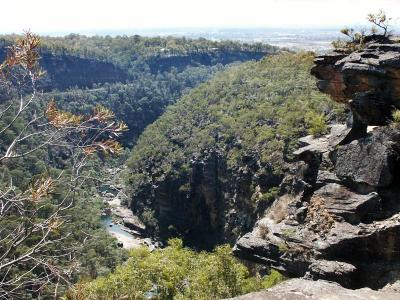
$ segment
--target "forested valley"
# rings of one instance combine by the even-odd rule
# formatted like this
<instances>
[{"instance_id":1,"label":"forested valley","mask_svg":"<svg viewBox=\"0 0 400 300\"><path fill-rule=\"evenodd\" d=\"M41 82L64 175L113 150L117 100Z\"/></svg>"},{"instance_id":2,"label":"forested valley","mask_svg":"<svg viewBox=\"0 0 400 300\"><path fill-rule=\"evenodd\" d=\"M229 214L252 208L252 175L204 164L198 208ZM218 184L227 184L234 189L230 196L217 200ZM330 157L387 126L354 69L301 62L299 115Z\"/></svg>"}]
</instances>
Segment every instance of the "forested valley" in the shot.
<instances>
[{"instance_id":1,"label":"forested valley","mask_svg":"<svg viewBox=\"0 0 400 300\"><path fill-rule=\"evenodd\" d=\"M366 18L374 26L370 33L347 28L340 31L346 38L332 42L332 52L325 54L285 49L258 42L218 41L180 37L94 36L71 34L61 37L40 36L28 31L21 35L0 35L0 299L205 299L291 299L298 296L302 299L341 299L350 296L356 299L394 299L399 293L400 175L400 93L399 84L400 38L390 34L387 15L381 11Z\"/></svg>"},{"instance_id":2,"label":"forested valley","mask_svg":"<svg viewBox=\"0 0 400 300\"><path fill-rule=\"evenodd\" d=\"M0 36L1 82L0 98L1 112L0 135L2 156L0 168L1 188L1 201L4 206L1 217L1 256L2 268L0 272L3 283L0 290L0 297L11 298L51 298L65 293L72 283L108 274L128 258L128 252L117 245L117 241L107 232L100 218L104 205L98 190L108 176L104 171L111 167L121 167L144 128L153 122L172 104L199 84L206 81L219 72L247 60L257 59L277 53L277 48L261 44L250 45L233 42L212 42L204 39L194 40L183 38L147 38L138 36L94 37L71 35L61 38L39 37L27 32L26 36Z\"/></svg>"},{"instance_id":3,"label":"forested valley","mask_svg":"<svg viewBox=\"0 0 400 300\"><path fill-rule=\"evenodd\" d=\"M17 0L0 3L0 300L350 300L400 300L400 0L246 0L185 0L104 0L88 1Z\"/></svg>"}]
</instances>

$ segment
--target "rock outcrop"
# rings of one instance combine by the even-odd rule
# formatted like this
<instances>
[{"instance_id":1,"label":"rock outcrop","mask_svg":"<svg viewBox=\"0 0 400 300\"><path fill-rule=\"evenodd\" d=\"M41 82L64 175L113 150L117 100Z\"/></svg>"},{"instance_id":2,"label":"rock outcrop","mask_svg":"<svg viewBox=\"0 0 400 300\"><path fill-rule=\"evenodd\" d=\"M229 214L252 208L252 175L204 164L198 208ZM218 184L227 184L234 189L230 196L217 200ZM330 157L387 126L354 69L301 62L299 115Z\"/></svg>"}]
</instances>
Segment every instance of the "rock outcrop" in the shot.
<instances>
[{"instance_id":1,"label":"rock outcrop","mask_svg":"<svg viewBox=\"0 0 400 300\"><path fill-rule=\"evenodd\" d=\"M304 165L295 175L291 174L283 180L279 196L251 232L239 239L234 250L239 257L276 268L289 276L334 281L348 288L368 287L377 289L397 280L400 264L400 132L397 126L388 125L394 108L400 108L400 44L391 44L368 44L364 50L347 55L339 53L317 57L312 72L319 79L318 86L322 91L330 94L335 101L343 102L350 106L354 117L353 128L342 125L333 125L329 135L316 139L311 136L299 140L305 146L294 153ZM367 125L380 125L367 133ZM359 299L370 299L366 296ZM298 187L293 189L290 185Z\"/></svg>"},{"instance_id":2,"label":"rock outcrop","mask_svg":"<svg viewBox=\"0 0 400 300\"><path fill-rule=\"evenodd\" d=\"M231 299L242 300L392 300L399 299L399 294L392 291L376 291L366 288L355 290L346 289L335 283L320 280L316 282L302 279L293 279L287 281L267 290L259 292L252 293L234 298Z\"/></svg>"},{"instance_id":3,"label":"rock outcrop","mask_svg":"<svg viewBox=\"0 0 400 300\"><path fill-rule=\"evenodd\" d=\"M317 57L315 61L315 65L311 72L317 77L318 81L317 86L322 92L330 94L335 101L345 103L349 105L353 113L354 123L353 128L365 132L367 125L386 125L391 118L391 112L393 107L400 108L400 44L392 42L390 39L385 39L385 43L375 43L373 39L366 45L365 49L357 51L348 55L339 52L335 52L325 55Z\"/></svg>"}]
</instances>

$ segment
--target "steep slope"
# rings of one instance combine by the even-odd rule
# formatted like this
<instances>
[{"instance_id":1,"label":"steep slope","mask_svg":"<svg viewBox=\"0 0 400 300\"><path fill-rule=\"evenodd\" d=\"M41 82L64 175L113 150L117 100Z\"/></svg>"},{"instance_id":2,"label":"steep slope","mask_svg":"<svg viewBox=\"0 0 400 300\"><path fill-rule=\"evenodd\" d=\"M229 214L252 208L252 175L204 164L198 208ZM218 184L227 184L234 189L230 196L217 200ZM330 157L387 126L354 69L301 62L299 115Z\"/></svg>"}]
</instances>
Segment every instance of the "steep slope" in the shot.
<instances>
[{"instance_id":1,"label":"steep slope","mask_svg":"<svg viewBox=\"0 0 400 300\"><path fill-rule=\"evenodd\" d=\"M227 241L233 243L237 237L252 227L258 213L262 213L274 198L277 187L281 182L293 149L297 146L297 138L306 134L308 129L322 133L326 128L324 112L328 118L335 118L334 105L315 89L315 81L309 74L313 56L307 54L282 54L256 62L247 63L222 73L209 82L195 89L170 108L161 118L147 128L139 140L128 163L130 173L127 180L132 199L128 206L146 223L149 233L164 239L170 236L182 236L187 243L202 248L209 248L220 242Z\"/></svg>"},{"instance_id":2,"label":"steep slope","mask_svg":"<svg viewBox=\"0 0 400 300\"><path fill-rule=\"evenodd\" d=\"M229 41L215 42L204 39L168 38L151 38L136 36L98 37L88 37L74 34L63 37L42 37L40 53L41 57L41 67L47 72L37 85L38 90L45 92L46 98L55 98L61 107L77 113L87 113L93 106L100 104L112 109L118 119L122 120L129 126L129 132L123 136L124 145L131 147L145 127L161 115L167 106L173 103L190 89L211 78L216 72L227 68L229 64L261 59L263 56L276 53L279 49L265 44L247 44ZM0 36L0 62L5 58L8 46L19 36ZM11 98L13 94L0 90L0 100Z\"/></svg>"},{"instance_id":3,"label":"steep slope","mask_svg":"<svg viewBox=\"0 0 400 300\"><path fill-rule=\"evenodd\" d=\"M330 94L334 100L347 103L352 111L353 119L351 128L345 124L332 126L330 134L317 139L311 136L301 139L304 147L294 152L302 168L285 178L286 184L280 187L279 197L251 232L242 237L238 242L235 250L238 256L272 266L291 276L335 281L346 287L357 288L366 286L377 289L400 279L400 234L400 133L398 123L392 124L392 112L399 107L400 100L397 83L399 79L400 45L387 40L386 44L368 43L365 49L346 55L337 52L316 58L312 72L319 78L318 86L322 91ZM381 125L373 130L367 130L369 125Z\"/></svg>"}]
</instances>

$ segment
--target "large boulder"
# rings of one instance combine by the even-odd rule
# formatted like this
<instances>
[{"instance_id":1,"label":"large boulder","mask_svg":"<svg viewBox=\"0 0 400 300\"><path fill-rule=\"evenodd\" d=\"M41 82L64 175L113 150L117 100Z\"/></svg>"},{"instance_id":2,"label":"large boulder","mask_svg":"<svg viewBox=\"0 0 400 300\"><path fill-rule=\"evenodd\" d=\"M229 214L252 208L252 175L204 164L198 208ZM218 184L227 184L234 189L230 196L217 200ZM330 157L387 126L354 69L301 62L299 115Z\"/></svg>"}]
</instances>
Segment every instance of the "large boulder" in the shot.
<instances>
[{"instance_id":1,"label":"large boulder","mask_svg":"<svg viewBox=\"0 0 400 300\"><path fill-rule=\"evenodd\" d=\"M344 286L349 286L353 280L357 270L356 267L348 263L336 261L318 260L313 263L309 266L309 271L306 277L310 279L320 279L337 282Z\"/></svg>"},{"instance_id":2,"label":"large boulder","mask_svg":"<svg viewBox=\"0 0 400 300\"><path fill-rule=\"evenodd\" d=\"M381 201L380 197L375 191L365 195L356 193L342 185L335 183L329 183L318 190L314 193L310 201L311 205L317 202L323 206L326 211L332 218L336 218L338 220L344 220L349 223L353 224L357 224L361 222L367 223L377 219L380 215L381 207Z\"/></svg>"},{"instance_id":3,"label":"large boulder","mask_svg":"<svg viewBox=\"0 0 400 300\"><path fill-rule=\"evenodd\" d=\"M386 130L377 130L365 138L360 139L339 147L336 153L335 173L340 179L353 185L362 185L374 188L389 186L393 182L396 163L398 156L393 147L396 143Z\"/></svg>"}]
</instances>

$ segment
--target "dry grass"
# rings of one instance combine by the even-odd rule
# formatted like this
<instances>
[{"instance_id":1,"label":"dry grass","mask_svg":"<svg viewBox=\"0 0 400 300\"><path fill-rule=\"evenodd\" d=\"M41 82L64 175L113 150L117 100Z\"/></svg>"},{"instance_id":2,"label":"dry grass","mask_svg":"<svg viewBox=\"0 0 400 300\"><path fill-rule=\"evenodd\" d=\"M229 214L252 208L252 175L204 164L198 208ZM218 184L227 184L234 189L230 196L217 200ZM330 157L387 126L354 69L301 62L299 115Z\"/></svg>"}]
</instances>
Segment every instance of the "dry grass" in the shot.
<instances>
[{"instance_id":1,"label":"dry grass","mask_svg":"<svg viewBox=\"0 0 400 300\"><path fill-rule=\"evenodd\" d=\"M288 211L287 209L289 204L295 199L293 196L289 195L284 195L274 202L274 203L270 208L267 213L267 217L268 217L276 223L279 223L285 219L288 215Z\"/></svg>"},{"instance_id":2,"label":"dry grass","mask_svg":"<svg viewBox=\"0 0 400 300\"><path fill-rule=\"evenodd\" d=\"M323 234L329 232L333 225L335 221L331 215L326 209L324 203L324 199L320 197L313 197L310 202L307 214L306 221L309 225L315 232L319 232Z\"/></svg>"},{"instance_id":3,"label":"dry grass","mask_svg":"<svg viewBox=\"0 0 400 300\"><path fill-rule=\"evenodd\" d=\"M257 227L257 235L261 238L266 239L268 235L269 231L269 228L266 222L264 222L261 220Z\"/></svg>"}]
</instances>

